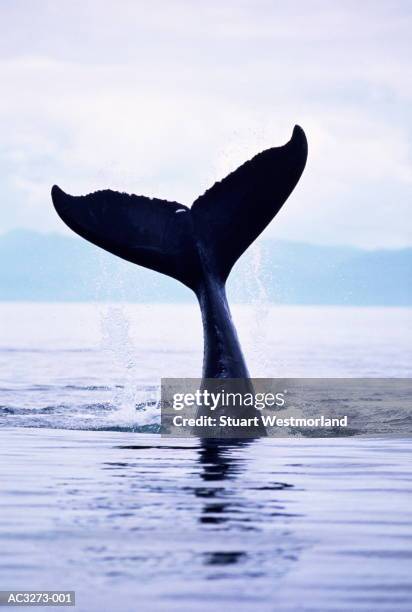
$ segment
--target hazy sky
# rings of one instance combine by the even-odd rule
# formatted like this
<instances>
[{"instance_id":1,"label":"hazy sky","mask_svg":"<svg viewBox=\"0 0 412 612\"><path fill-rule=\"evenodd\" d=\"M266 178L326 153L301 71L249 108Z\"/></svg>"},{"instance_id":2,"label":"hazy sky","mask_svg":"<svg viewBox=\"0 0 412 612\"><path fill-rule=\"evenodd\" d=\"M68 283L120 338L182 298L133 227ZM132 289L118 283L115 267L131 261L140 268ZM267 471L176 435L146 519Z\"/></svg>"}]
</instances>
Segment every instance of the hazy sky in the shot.
<instances>
[{"instance_id":1,"label":"hazy sky","mask_svg":"<svg viewBox=\"0 0 412 612\"><path fill-rule=\"evenodd\" d=\"M66 231L52 208L49 191L54 182L71 193L80 194L107 187L142 194L161 197L189 204L206 188L265 147L281 145L288 140L295 122L305 129L309 143L309 161L299 186L266 233L280 238L330 244L353 244L369 248L412 245L411 214L412 5L411 1L285 1L235 0L184 1L94 0L0 0L0 69L1 81L0 112L0 184L1 206L0 231L23 227L46 231Z\"/></svg>"}]
</instances>

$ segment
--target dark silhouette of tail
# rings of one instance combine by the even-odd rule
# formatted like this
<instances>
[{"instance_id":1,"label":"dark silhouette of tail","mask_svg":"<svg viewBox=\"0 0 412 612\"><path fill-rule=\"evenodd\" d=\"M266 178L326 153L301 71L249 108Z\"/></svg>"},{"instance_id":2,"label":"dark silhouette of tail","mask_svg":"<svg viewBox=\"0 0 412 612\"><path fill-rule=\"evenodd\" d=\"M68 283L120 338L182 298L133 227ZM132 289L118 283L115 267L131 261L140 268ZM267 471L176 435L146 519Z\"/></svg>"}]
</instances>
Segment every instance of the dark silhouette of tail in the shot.
<instances>
[{"instance_id":1,"label":"dark silhouette of tail","mask_svg":"<svg viewBox=\"0 0 412 612\"><path fill-rule=\"evenodd\" d=\"M219 283L224 283L236 261L276 215L296 185L304 169L307 156L307 141L302 128L295 126L290 142L281 147L268 149L257 155L208 190L193 203L191 209L179 203L105 190L79 197L68 195L55 185L52 190L52 197L57 213L70 228L84 238L102 248L127 260L170 276L180 281L197 293L204 285L205 277L212 277Z\"/></svg>"}]
</instances>

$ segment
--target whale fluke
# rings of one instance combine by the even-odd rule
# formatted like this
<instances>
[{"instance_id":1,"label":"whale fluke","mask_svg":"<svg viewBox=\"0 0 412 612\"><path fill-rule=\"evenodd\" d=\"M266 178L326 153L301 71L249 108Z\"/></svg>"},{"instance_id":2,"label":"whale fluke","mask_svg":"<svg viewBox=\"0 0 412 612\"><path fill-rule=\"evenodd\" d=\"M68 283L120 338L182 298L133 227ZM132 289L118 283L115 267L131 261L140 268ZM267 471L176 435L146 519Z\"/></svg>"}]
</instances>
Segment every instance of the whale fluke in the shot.
<instances>
[{"instance_id":1,"label":"whale fluke","mask_svg":"<svg viewBox=\"0 0 412 612\"><path fill-rule=\"evenodd\" d=\"M281 147L268 149L255 156L208 190L194 202L191 209L179 203L105 190L78 197L69 195L56 186L52 187L52 199L57 213L71 229L87 240L124 259L173 277L198 293L199 287L204 285L205 270L222 282L226 280L234 263L270 222L280 209L295 187L305 166L307 154L307 142L303 130L296 125L290 142Z\"/></svg>"}]
</instances>

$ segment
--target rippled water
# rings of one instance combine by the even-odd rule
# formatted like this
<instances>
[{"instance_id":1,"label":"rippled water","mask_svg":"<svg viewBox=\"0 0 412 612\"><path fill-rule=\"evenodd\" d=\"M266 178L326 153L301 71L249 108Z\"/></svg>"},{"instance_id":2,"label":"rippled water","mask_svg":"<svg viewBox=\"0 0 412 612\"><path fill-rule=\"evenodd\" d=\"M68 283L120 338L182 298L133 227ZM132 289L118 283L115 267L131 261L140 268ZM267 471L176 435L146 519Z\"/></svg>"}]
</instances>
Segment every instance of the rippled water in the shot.
<instances>
[{"instance_id":1,"label":"rippled water","mask_svg":"<svg viewBox=\"0 0 412 612\"><path fill-rule=\"evenodd\" d=\"M78 611L221 610L388 611L411 609L412 515L410 496L412 487L411 442L406 439L271 439L238 446L203 447L195 440L167 440L153 434L158 422L156 403L159 376L197 376L201 366L201 333L199 315L192 307L1 304L0 309L1 330L0 471L0 574L1 588L76 589ZM253 310L241 308L234 311L251 372L256 376L411 376L411 313L408 309L270 308L256 319Z\"/></svg>"}]
</instances>

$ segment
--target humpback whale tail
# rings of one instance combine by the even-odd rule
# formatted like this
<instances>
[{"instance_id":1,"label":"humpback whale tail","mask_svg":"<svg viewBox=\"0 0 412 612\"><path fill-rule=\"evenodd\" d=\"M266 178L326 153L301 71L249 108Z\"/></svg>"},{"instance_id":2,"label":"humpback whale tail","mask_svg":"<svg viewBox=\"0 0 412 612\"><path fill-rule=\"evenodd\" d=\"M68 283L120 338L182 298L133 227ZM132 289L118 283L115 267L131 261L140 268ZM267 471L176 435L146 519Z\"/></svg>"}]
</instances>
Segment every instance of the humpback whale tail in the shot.
<instances>
[{"instance_id":1,"label":"humpback whale tail","mask_svg":"<svg viewBox=\"0 0 412 612\"><path fill-rule=\"evenodd\" d=\"M122 258L173 277L197 292L204 283L205 273L224 283L236 261L278 212L296 185L304 168L307 155L307 143L303 130L296 125L290 142L281 147L268 149L257 155L208 190L194 202L190 209L179 203L105 190L78 197L66 194L57 186L52 187L52 198L56 211L64 222L74 231L87 240Z\"/></svg>"},{"instance_id":2,"label":"humpback whale tail","mask_svg":"<svg viewBox=\"0 0 412 612\"><path fill-rule=\"evenodd\" d=\"M235 262L265 228L278 212L295 187L304 169L307 156L307 141L302 128L295 126L291 140L284 146L265 150L217 183L196 200L190 209L179 203L105 190L80 197L68 195L55 185L52 189L52 197L57 213L72 230L96 245L124 259L170 276L185 284L195 292L201 308L204 333L203 385L208 385L207 379L227 379L223 381L209 381L230 389L233 379L241 385L236 389L246 391L252 388L249 375L231 317L225 291L225 282ZM237 416L256 417L258 424L247 436L265 435L265 428L255 408L247 408L237 412ZM233 435L231 427L225 427L218 435ZM197 433L206 438L211 435L206 428ZM231 413L223 406L219 406L219 414Z\"/></svg>"},{"instance_id":3,"label":"humpback whale tail","mask_svg":"<svg viewBox=\"0 0 412 612\"><path fill-rule=\"evenodd\" d=\"M295 126L291 140L283 146L263 151L213 186L195 201L190 209L179 203L105 190L79 197L68 195L55 185L52 190L52 199L57 212L64 222L79 235L98 246L124 259L170 276L185 284L196 293L201 307L204 327L205 347L203 377L208 378L249 378L231 318L224 287L227 278L235 262L264 229L278 212L296 185L304 169L307 156L307 140L300 126Z\"/></svg>"}]
</instances>

